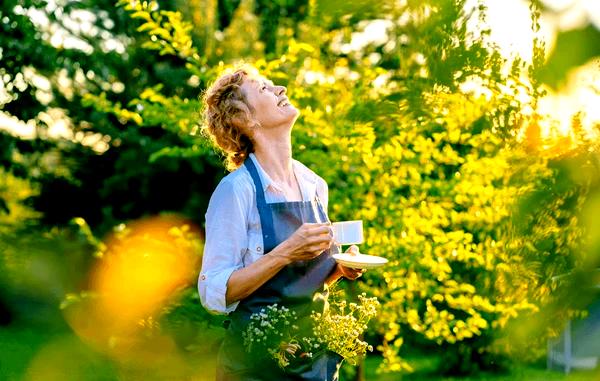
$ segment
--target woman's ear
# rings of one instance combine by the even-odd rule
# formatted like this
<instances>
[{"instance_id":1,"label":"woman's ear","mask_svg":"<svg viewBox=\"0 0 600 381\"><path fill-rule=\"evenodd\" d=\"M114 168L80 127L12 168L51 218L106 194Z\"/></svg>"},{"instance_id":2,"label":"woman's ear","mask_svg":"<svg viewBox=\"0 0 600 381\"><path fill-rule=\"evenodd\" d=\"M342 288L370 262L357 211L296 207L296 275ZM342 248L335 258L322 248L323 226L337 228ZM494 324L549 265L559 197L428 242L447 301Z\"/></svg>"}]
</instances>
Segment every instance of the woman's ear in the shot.
<instances>
[{"instance_id":1,"label":"woman's ear","mask_svg":"<svg viewBox=\"0 0 600 381\"><path fill-rule=\"evenodd\" d=\"M231 123L237 128L246 133L250 133L256 129L261 127L259 122L253 118L249 118L240 116L236 116L231 119Z\"/></svg>"},{"instance_id":2,"label":"woman's ear","mask_svg":"<svg viewBox=\"0 0 600 381\"><path fill-rule=\"evenodd\" d=\"M246 119L239 116L235 116L230 119L232 125L238 129L245 131L245 130L248 126L247 120Z\"/></svg>"},{"instance_id":3,"label":"woman's ear","mask_svg":"<svg viewBox=\"0 0 600 381\"><path fill-rule=\"evenodd\" d=\"M254 133L257 129L261 127L259 122L252 118L248 118L240 116L236 116L230 119L232 125L242 133L242 134L247 136L251 140L253 139Z\"/></svg>"},{"instance_id":4,"label":"woman's ear","mask_svg":"<svg viewBox=\"0 0 600 381\"><path fill-rule=\"evenodd\" d=\"M249 127L251 131L261 128L261 125L257 120L253 119L250 122L250 127Z\"/></svg>"}]
</instances>

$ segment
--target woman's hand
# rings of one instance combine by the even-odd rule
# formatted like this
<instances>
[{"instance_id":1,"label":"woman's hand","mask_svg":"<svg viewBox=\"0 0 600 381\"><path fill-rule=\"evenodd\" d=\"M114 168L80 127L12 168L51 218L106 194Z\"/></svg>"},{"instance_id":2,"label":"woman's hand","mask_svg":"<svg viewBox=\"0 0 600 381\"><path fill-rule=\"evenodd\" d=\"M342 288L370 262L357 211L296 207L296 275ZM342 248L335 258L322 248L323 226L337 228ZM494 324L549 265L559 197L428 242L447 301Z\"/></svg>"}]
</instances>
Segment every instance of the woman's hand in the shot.
<instances>
[{"instance_id":1,"label":"woman's hand","mask_svg":"<svg viewBox=\"0 0 600 381\"><path fill-rule=\"evenodd\" d=\"M338 263L337 263L335 268L325 282L327 285L331 285L336 282L339 278L344 277L350 280L355 280L363 274L367 270L361 269L356 269L344 266ZM346 251L347 254L355 255L359 253L359 248L355 245L351 245Z\"/></svg>"},{"instance_id":2,"label":"woman's hand","mask_svg":"<svg viewBox=\"0 0 600 381\"><path fill-rule=\"evenodd\" d=\"M286 258L289 263L310 260L319 256L322 252L328 249L333 244L332 231L329 223L304 223L301 227L296 230L290 237L271 251L269 255Z\"/></svg>"},{"instance_id":3,"label":"woman's hand","mask_svg":"<svg viewBox=\"0 0 600 381\"><path fill-rule=\"evenodd\" d=\"M348 267L338 264L338 270L341 274L341 275L350 280L354 280L361 276L367 270L361 269L357 269ZM355 245L351 245L345 252L356 256L359 252L359 248Z\"/></svg>"}]
</instances>

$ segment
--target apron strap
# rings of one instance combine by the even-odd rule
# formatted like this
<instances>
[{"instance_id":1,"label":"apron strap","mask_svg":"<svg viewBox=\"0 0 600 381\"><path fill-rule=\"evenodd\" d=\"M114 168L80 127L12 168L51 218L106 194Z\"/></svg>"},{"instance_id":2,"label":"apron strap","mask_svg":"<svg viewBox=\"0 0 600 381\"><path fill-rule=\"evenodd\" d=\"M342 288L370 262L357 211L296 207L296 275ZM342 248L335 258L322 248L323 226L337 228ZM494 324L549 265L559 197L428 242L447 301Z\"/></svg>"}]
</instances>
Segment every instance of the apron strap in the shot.
<instances>
[{"instance_id":1,"label":"apron strap","mask_svg":"<svg viewBox=\"0 0 600 381\"><path fill-rule=\"evenodd\" d=\"M266 254L266 248L272 248L276 246L273 219L272 213L266 202L261 180L255 165L252 159L249 156L244 163L253 180L256 190L256 196L257 206L261 222L261 227L264 241L263 244Z\"/></svg>"}]
</instances>

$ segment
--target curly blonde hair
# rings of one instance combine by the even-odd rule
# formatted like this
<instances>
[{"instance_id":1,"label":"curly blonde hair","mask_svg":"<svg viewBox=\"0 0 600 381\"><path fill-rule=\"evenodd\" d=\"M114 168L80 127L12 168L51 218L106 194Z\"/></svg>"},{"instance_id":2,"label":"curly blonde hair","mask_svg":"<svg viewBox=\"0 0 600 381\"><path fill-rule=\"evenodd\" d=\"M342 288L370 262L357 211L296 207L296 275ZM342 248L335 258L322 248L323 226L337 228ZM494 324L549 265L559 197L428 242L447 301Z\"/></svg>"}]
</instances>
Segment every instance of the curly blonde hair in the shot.
<instances>
[{"instance_id":1,"label":"curly blonde hair","mask_svg":"<svg viewBox=\"0 0 600 381\"><path fill-rule=\"evenodd\" d=\"M205 92L203 97L204 113L203 133L225 154L225 163L228 170L232 171L241 166L250 153L254 151L254 144L248 131L258 124L252 116L253 109L249 104L241 86L245 79L257 71L253 68L245 64L221 75Z\"/></svg>"}]
</instances>

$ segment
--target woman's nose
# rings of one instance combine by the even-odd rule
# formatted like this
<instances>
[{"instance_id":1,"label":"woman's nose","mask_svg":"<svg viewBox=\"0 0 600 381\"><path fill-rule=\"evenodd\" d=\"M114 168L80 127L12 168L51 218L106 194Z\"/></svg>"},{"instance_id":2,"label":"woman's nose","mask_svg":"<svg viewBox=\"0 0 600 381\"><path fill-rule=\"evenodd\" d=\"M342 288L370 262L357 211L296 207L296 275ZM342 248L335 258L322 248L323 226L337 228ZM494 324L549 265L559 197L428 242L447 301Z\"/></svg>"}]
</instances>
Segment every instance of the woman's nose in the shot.
<instances>
[{"instance_id":1,"label":"woman's nose","mask_svg":"<svg viewBox=\"0 0 600 381\"><path fill-rule=\"evenodd\" d=\"M286 88L283 86L276 86L276 91L277 95L280 95L286 93Z\"/></svg>"}]
</instances>

